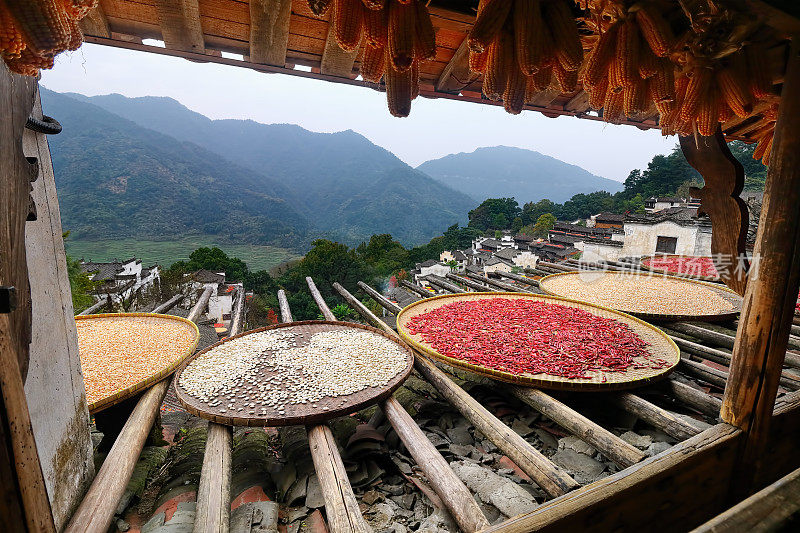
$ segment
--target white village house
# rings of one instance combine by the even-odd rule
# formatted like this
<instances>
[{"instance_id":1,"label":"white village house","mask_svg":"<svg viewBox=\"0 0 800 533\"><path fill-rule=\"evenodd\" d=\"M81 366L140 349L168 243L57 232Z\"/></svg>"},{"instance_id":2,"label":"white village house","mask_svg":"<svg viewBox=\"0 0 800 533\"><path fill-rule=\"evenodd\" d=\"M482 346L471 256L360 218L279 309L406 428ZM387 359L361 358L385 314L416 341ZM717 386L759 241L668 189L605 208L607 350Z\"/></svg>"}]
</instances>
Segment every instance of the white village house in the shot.
<instances>
[{"instance_id":1,"label":"white village house","mask_svg":"<svg viewBox=\"0 0 800 533\"><path fill-rule=\"evenodd\" d=\"M81 270L89 275L90 280L101 283L94 292L94 296L99 299L108 298L117 303L141 290L145 290L160 282L160 273L157 265L147 268L142 267L142 261L134 257L127 260L106 262L81 261Z\"/></svg>"},{"instance_id":2,"label":"white village house","mask_svg":"<svg viewBox=\"0 0 800 533\"><path fill-rule=\"evenodd\" d=\"M242 282L226 282L226 274L223 272L213 272L205 269L201 269L191 275L192 281L192 299L196 301L197 297L209 286L214 289L209 300L207 317L214 320L218 323L224 323L230 319L235 297L243 287Z\"/></svg>"}]
</instances>

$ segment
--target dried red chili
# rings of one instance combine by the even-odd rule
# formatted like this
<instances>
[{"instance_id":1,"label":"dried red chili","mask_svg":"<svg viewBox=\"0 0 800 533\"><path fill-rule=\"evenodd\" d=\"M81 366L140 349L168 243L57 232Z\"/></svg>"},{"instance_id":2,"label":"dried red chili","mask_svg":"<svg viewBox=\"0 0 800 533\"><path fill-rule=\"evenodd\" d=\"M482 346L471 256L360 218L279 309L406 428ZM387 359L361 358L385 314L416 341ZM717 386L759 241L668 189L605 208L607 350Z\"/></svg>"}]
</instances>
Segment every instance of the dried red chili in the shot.
<instances>
[{"instance_id":1,"label":"dried red chili","mask_svg":"<svg viewBox=\"0 0 800 533\"><path fill-rule=\"evenodd\" d=\"M669 366L668 362L651 355L645 342L630 327L616 320L598 316L581 309L547 302L522 299L493 298L451 303L412 318L408 324L409 332L418 334L440 354L487 368L515 374L545 374L577 379L590 379L588 372L621 372L633 368L662 368Z\"/></svg>"}]
</instances>

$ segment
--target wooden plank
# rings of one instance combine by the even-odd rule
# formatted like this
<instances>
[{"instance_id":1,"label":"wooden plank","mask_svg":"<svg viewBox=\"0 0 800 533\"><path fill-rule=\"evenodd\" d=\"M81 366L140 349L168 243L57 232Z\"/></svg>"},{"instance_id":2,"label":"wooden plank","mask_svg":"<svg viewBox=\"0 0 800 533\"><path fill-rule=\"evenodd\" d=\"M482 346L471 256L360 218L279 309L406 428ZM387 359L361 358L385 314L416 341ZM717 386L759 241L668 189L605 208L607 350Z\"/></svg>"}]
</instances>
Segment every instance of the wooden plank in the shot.
<instances>
[{"instance_id":1,"label":"wooden plank","mask_svg":"<svg viewBox=\"0 0 800 533\"><path fill-rule=\"evenodd\" d=\"M483 276L467 272L466 276L474 280L479 281L502 290L502 291L517 292L532 292L531 290L516 286Z\"/></svg>"},{"instance_id":2,"label":"wooden plank","mask_svg":"<svg viewBox=\"0 0 800 533\"><path fill-rule=\"evenodd\" d=\"M421 353L415 350L415 368L457 409L482 433L534 480L541 488L551 495L561 495L579 486L570 476L550 461L496 417L449 378ZM335 283L334 288L361 314L376 326L390 334L399 338L396 333L339 284Z\"/></svg>"},{"instance_id":3,"label":"wooden plank","mask_svg":"<svg viewBox=\"0 0 800 533\"><path fill-rule=\"evenodd\" d=\"M683 373L692 376L708 383L720 389L725 389L728 379L728 374L704 364L690 360L682 355L679 370Z\"/></svg>"},{"instance_id":4,"label":"wooden plank","mask_svg":"<svg viewBox=\"0 0 800 533\"><path fill-rule=\"evenodd\" d=\"M408 289L424 299L431 296L429 292L414 284L406 280L401 280L400 283L402 286Z\"/></svg>"},{"instance_id":5,"label":"wooden plank","mask_svg":"<svg viewBox=\"0 0 800 533\"><path fill-rule=\"evenodd\" d=\"M479 530L490 525L467 488L457 477L448 464L406 411L394 398L390 397L382 406L386 416L409 452L423 471L437 494L442 500L462 530L470 532ZM311 278L307 277L307 283L318 306L325 317L333 316ZM351 295L352 301L348 300L353 306L357 301L359 309L367 309ZM370 312L376 325L383 324L375 315ZM386 332L395 337L397 335L384 324ZM333 286L350 294L337 283Z\"/></svg>"},{"instance_id":6,"label":"wooden plank","mask_svg":"<svg viewBox=\"0 0 800 533\"><path fill-rule=\"evenodd\" d=\"M442 500L461 529L466 532L482 530L490 525L467 488L455 474L446 461L428 439L413 419L397 400L392 397L383 404L383 409L388 419L408 451L423 471L429 483Z\"/></svg>"},{"instance_id":7,"label":"wooden plank","mask_svg":"<svg viewBox=\"0 0 800 533\"><path fill-rule=\"evenodd\" d=\"M458 93L462 89L479 78L480 74L472 72L469 67L469 55L468 38L465 36L455 53L442 71L435 84L435 90L442 92L451 92Z\"/></svg>"},{"instance_id":8,"label":"wooden plank","mask_svg":"<svg viewBox=\"0 0 800 533\"><path fill-rule=\"evenodd\" d=\"M624 469L646 458L646 454L551 396L537 389L520 387L511 387L511 391L513 395L579 438L598 449L605 456Z\"/></svg>"},{"instance_id":9,"label":"wooden plank","mask_svg":"<svg viewBox=\"0 0 800 533\"><path fill-rule=\"evenodd\" d=\"M778 530L792 515L800 511L800 468L777 481L692 531L692 533L720 533L745 531L757 533Z\"/></svg>"},{"instance_id":10,"label":"wooden plank","mask_svg":"<svg viewBox=\"0 0 800 533\"><path fill-rule=\"evenodd\" d=\"M156 384L145 392L140 398L107 456L83 500L67 526L64 533L104 533L108 530L119 502L126 488L145 442L158 413L171 381L167 379ZM191 321L196 322L207 306L213 287L207 287L187 317Z\"/></svg>"},{"instance_id":11,"label":"wooden plank","mask_svg":"<svg viewBox=\"0 0 800 533\"><path fill-rule=\"evenodd\" d=\"M0 491L7 499L0 501L0 514L8 513L8 521L12 530L55 532L55 526L34 436L24 386L29 358L29 346L31 339L31 302L25 241L25 226L31 205L31 181L38 177L38 166L29 162L22 151L22 140L25 124L33 108L37 83L34 78L12 74L4 64L0 67L0 192L0 286L15 288L16 308L0 314L0 412L2 456L9 462L2 464L3 478L12 477L12 484L4 487Z\"/></svg>"},{"instance_id":12,"label":"wooden plank","mask_svg":"<svg viewBox=\"0 0 800 533\"><path fill-rule=\"evenodd\" d=\"M108 38L111 37L111 32L108 21L103 10L102 6L99 2L96 7L88 12L86 16L79 22L79 26L84 33L95 36Z\"/></svg>"},{"instance_id":13,"label":"wooden plank","mask_svg":"<svg viewBox=\"0 0 800 533\"><path fill-rule=\"evenodd\" d=\"M228 533L230 526L231 480L232 427L213 423L209 423L205 451L197 493L197 504L194 525L194 531Z\"/></svg>"},{"instance_id":14,"label":"wooden plank","mask_svg":"<svg viewBox=\"0 0 800 533\"><path fill-rule=\"evenodd\" d=\"M750 493L762 463L772 459L763 453L769 433L769 424L775 400L800 282L800 164L800 124L796 119L800 110L800 36L796 36L792 41L773 144L756 243L753 254L757 259L752 270L744 299L728 383L723 400L722 419L744 430L747 436L739 465L735 493L742 496Z\"/></svg>"},{"instance_id":15,"label":"wooden plank","mask_svg":"<svg viewBox=\"0 0 800 533\"><path fill-rule=\"evenodd\" d=\"M286 55L289 32L292 0L250 0L250 60L255 63L261 63L282 66L286 64Z\"/></svg>"},{"instance_id":16,"label":"wooden plank","mask_svg":"<svg viewBox=\"0 0 800 533\"><path fill-rule=\"evenodd\" d=\"M156 0L156 4L159 25L162 32L162 38L167 48L190 52L205 53L205 42L199 14L198 0Z\"/></svg>"},{"instance_id":17,"label":"wooden plank","mask_svg":"<svg viewBox=\"0 0 800 533\"><path fill-rule=\"evenodd\" d=\"M324 425L318 425L308 431L309 442L312 458L325 501L326 517L332 533L365 532L372 531L363 518L351 486L334 437L330 429Z\"/></svg>"},{"instance_id":18,"label":"wooden plank","mask_svg":"<svg viewBox=\"0 0 800 533\"><path fill-rule=\"evenodd\" d=\"M329 23L329 28L320 65L320 71L322 74L346 78L354 78L353 73L353 67L360 48L359 46L353 52L348 52L341 49L336 40L333 25Z\"/></svg>"},{"instance_id":19,"label":"wooden plank","mask_svg":"<svg viewBox=\"0 0 800 533\"><path fill-rule=\"evenodd\" d=\"M510 533L582 531L652 531L655 523L659 531L684 531L701 523L724 508L724 489L730 479L737 446L744 439L741 431L726 424L718 424L658 455L647 459L613 475L543 504L530 513L518 516L486 529L484 533Z\"/></svg>"},{"instance_id":20,"label":"wooden plank","mask_svg":"<svg viewBox=\"0 0 800 533\"><path fill-rule=\"evenodd\" d=\"M640 397L630 393L622 393L612 397L612 402L624 410L637 416L654 427L679 440L686 440L700 433L700 429L694 425L645 400Z\"/></svg>"}]
</instances>

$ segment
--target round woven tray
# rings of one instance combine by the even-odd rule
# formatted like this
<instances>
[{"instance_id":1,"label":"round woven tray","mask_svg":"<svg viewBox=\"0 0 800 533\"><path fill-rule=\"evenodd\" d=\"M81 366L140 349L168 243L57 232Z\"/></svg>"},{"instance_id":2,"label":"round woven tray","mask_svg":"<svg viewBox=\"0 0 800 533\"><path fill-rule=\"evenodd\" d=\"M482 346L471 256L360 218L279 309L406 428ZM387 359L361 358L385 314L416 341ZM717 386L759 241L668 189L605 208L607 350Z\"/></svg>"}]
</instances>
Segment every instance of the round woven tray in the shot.
<instances>
[{"instance_id":1,"label":"round woven tray","mask_svg":"<svg viewBox=\"0 0 800 533\"><path fill-rule=\"evenodd\" d=\"M733 305L732 310L711 314L706 313L700 310L694 314L647 313L620 307L614 308L618 311L632 315L651 321L665 322L670 321L693 320L713 322L726 321L736 318L742 307L742 298L734 291L721 284L701 281L680 277L648 273L597 271L581 271L577 272L567 272L546 276L540 280L539 285L544 292L550 295L569 298L571 296L549 286L549 281L564 276L578 277L583 276L588 280L593 276L624 276L628 279L635 277L639 278L643 284L648 282L654 275L661 279L668 279L683 284L694 284L701 285L709 290L714 292Z\"/></svg>"},{"instance_id":2,"label":"round woven tray","mask_svg":"<svg viewBox=\"0 0 800 533\"><path fill-rule=\"evenodd\" d=\"M90 413L95 413L118 403L172 374L195 350L199 339L199 331L195 323L177 316L148 313L108 313L92 315L75 316L76 324L88 321L120 321L129 322L131 328L140 327L144 322L163 321L184 325L186 329L186 335L192 337L191 348L181 353L174 353L174 346L164 341L163 349L166 356L160 359L152 360L147 374L129 378L130 385L111 394L103 396L89 403L88 408ZM122 357L131 353L135 347L120 344L118 352ZM116 370L122 372L130 367L122 364L115 367L110 366L106 369L110 372ZM87 399L93 397L93 391L87 389ZM80 327L77 333L80 339Z\"/></svg>"},{"instance_id":3,"label":"round woven tray","mask_svg":"<svg viewBox=\"0 0 800 533\"><path fill-rule=\"evenodd\" d=\"M526 293L506 292L477 292L438 296L418 301L404 308L397 317L397 329L402 338L418 349L447 364L498 380L523 385L549 389L587 391L600 391L630 389L667 376L680 361L680 351L671 339L659 329L637 318L606 308L563 298ZM628 326L641 338L649 344L648 349L652 355L668 361L670 366L658 369L633 369L623 372L587 372L590 378L584 379L569 378L544 374L526 374L518 375L473 364L441 354L425 341L420 334L412 334L408 327L409 321L413 318L445 305L456 302L481 300L495 298L520 299L546 302L581 309L600 317L613 319Z\"/></svg>"},{"instance_id":4,"label":"round woven tray","mask_svg":"<svg viewBox=\"0 0 800 533\"><path fill-rule=\"evenodd\" d=\"M674 258L686 258L688 257L675 254L666 254L662 255L643 256L640 260L640 267L645 270L671 276L709 282L720 282L719 276L706 276L675 272L647 265L646 262L653 260L662 260ZM692 259L696 259L701 257L693 257ZM705 258L711 259L708 257L702 257Z\"/></svg>"},{"instance_id":5,"label":"round woven tray","mask_svg":"<svg viewBox=\"0 0 800 533\"><path fill-rule=\"evenodd\" d=\"M255 329L226 339L198 352L181 366L173 380L177 397L186 410L193 414L220 424L236 426L283 426L321 423L330 419L350 414L385 399L404 382L411 371L413 363L413 352L395 339L372 327L353 323L328 321L300 321ZM360 329L379 335L393 342L407 354L406 367L382 387L369 387L348 395L333 397L325 397L316 402L316 408L312 408L310 404L285 404L283 414L268 406L266 414L250 415L240 411L235 415L223 414L221 410L225 405L211 406L186 392L180 385L180 378L183 371L195 358L219 345L244 336L263 331L292 328L307 341L310 336L318 332L340 329ZM265 369L259 376L262 382L281 374L280 371ZM246 406L251 401L237 398L234 408ZM261 382L253 382L257 385Z\"/></svg>"}]
</instances>

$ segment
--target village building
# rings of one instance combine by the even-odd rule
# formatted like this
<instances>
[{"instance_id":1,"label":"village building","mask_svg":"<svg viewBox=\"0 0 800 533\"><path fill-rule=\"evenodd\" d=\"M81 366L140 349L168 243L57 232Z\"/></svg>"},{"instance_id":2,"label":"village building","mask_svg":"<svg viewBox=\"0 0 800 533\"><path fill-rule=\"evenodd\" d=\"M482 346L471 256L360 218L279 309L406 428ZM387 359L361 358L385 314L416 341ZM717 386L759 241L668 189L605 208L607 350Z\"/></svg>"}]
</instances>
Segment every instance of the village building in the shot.
<instances>
[{"instance_id":1,"label":"village building","mask_svg":"<svg viewBox=\"0 0 800 533\"><path fill-rule=\"evenodd\" d=\"M483 266L483 270L485 274L496 272L504 272L508 273L513 271L515 267L514 263L508 260L502 259L496 256L494 256L485 262Z\"/></svg>"},{"instance_id":2,"label":"village building","mask_svg":"<svg viewBox=\"0 0 800 533\"><path fill-rule=\"evenodd\" d=\"M523 250L513 249L509 248L498 251L493 257L506 261L510 261L515 267L522 268L535 268L538 261L538 256L527 249Z\"/></svg>"},{"instance_id":3,"label":"village building","mask_svg":"<svg viewBox=\"0 0 800 533\"><path fill-rule=\"evenodd\" d=\"M226 282L226 274L222 272L213 272L205 269L201 269L191 274L191 293L193 297L189 301L194 304L206 288L211 287L212 291L208 304L208 309L206 316L218 323L225 324L230 320L235 298L243 288L242 283L237 281L231 282Z\"/></svg>"},{"instance_id":4,"label":"village building","mask_svg":"<svg viewBox=\"0 0 800 533\"><path fill-rule=\"evenodd\" d=\"M653 213L637 214L629 214L626 218L624 228L624 245L621 252L621 257L638 257L655 254L674 254L690 256L711 256L711 245L712 229L710 220L706 216L698 217L696 208L673 207Z\"/></svg>"},{"instance_id":5,"label":"village building","mask_svg":"<svg viewBox=\"0 0 800 533\"><path fill-rule=\"evenodd\" d=\"M440 262L446 264L451 261L455 261L457 265L455 271L462 272L469 262L469 259L465 252L460 250L455 250L453 251L443 251L440 255Z\"/></svg>"},{"instance_id":6,"label":"village building","mask_svg":"<svg viewBox=\"0 0 800 533\"><path fill-rule=\"evenodd\" d=\"M592 217L593 227L598 228L615 228L622 229L625 217L625 214L617 214L604 212Z\"/></svg>"},{"instance_id":7,"label":"village building","mask_svg":"<svg viewBox=\"0 0 800 533\"><path fill-rule=\"evenodd\" d=\"M148 268L142 267L142 261L134 257L127 260L106 262L81 261L80 265L83 272L87 273L91 281L99 283L93 292L94 296L98 299L110 298L112 302L118 303L141 291L158 284L160 280L159 266L155 265Z\"/></svg>"}]
</instances>

